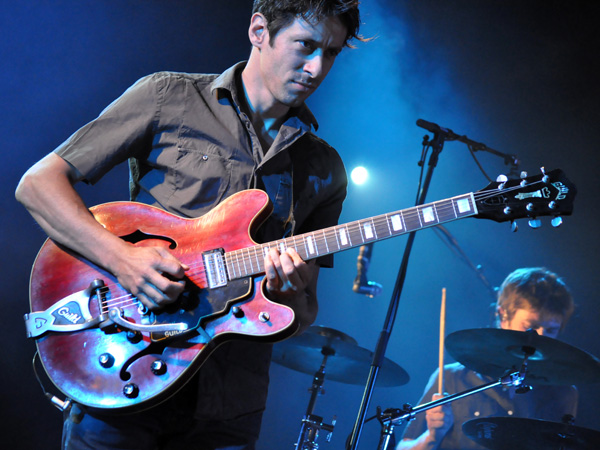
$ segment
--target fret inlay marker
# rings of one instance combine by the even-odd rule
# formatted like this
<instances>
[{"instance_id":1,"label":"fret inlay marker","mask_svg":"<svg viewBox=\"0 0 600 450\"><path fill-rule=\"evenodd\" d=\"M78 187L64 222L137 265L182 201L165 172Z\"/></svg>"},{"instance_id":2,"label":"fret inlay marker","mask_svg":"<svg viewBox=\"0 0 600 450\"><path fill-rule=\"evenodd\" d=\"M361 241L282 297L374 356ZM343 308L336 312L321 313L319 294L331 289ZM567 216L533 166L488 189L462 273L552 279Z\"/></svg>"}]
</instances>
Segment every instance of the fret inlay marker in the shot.
<instances>
[{"instance_id":1,"label":"fret inlay marker","mask_svg":"<svg viewBox=\"0 0 600 450\"><path fill-rule=\"evenodd\" d=\"M374 237L372 228L370 223L365 223L363 226L364 234L366 239L371 239Z\"/></svg>"},{"instance_id":2,"label":"fret inlay marker","mask_svg":"<svg viewBox=\"0 0 600 450\"><path fill-rule=\"evenodd\" d=\"M403 229L402 223L401 216L398 214L391 216L392 227L394 231L398 231Z\"/></svg>"},{"instance_id":3,"label":"fret inlay marker","mask_svg":"<svg viewBox=\"0 0 600 450\"><path fill-rule=\"evenodd\" d=\"M314 242L314 238L311 236L309 236L305 239L307 239L309 254L314 254L315 252Z\"/></svg>"},{"instance_id":4,"label":"fret inlay marker","mask_svg":"<svg viewBox=\"0 0 600 450\"><path fill-rule=\"evenodd\" d=\"M422 210L423 218L425 223L427 223L435 221L435 217L433 209L433 207L427 207Z\"/></svg>"},{"instance_id":5,"label":"fret inlay marker","mask_svg":"<svg viewBox=\"0 0 600 450\"><path fill-rule=\"evenodd\" d=\"M344 245L348 245L348 239L347 234L345 228L341 228L338 234L340 239L341 245L346 246Z\"/></svg>"},{"instance_id":6,"label":"fret inlay marker","mask_svg":"<svg viewBox=\"0 0 600 450\"><path fill-rule=\"evenodd\" d=\"M471 207L470 203L467 198L463 198L456 201L457 204L459 212L462 213L466 212L471 211Z\"/></svg>"}]
</instances>

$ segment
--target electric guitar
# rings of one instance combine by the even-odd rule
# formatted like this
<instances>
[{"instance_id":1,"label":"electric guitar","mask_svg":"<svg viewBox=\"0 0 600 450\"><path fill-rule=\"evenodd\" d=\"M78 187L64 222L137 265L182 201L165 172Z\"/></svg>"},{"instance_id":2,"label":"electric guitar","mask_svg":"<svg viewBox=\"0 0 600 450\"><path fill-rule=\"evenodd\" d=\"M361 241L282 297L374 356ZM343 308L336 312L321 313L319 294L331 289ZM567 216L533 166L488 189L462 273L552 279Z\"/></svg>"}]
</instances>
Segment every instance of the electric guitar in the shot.
<instances>
[{"instance_id":1,"label":"electric guitar","mask_svg":"<svg viewBox=\"0 0 600 450\"><path fill-rule=\"evenodd\" d=\"M114 276L75 253L49 239L44 243L33 265L30 286L31 313L25 315L27 335L34 339L45 371L59 390L72 399L91 408L133 411L147 408L167 399L189 380L218 345L230 339L280 340L292 335L297 328L293 311L289 307L267 300L264 291L264 254L274 246L282 252L291 247L307 260L467 217L486 218L500 222L529 217L532 226L536 227L539 216L552 216L553 225L558 225L562 215L571 215L576 188L559 169L535 177L492 183L482 190L263 244L256 244L250 236L271 212L270 200L262 190L248 190L237 193L203 216L195 219L182 218L154 207L133 202L114 202L91 207L92 214L109 231L135 246L164 246L191 269L186 274L186 290L176 302L157 312L150 311L120 286Z\"/></svg>"}]
</instances>

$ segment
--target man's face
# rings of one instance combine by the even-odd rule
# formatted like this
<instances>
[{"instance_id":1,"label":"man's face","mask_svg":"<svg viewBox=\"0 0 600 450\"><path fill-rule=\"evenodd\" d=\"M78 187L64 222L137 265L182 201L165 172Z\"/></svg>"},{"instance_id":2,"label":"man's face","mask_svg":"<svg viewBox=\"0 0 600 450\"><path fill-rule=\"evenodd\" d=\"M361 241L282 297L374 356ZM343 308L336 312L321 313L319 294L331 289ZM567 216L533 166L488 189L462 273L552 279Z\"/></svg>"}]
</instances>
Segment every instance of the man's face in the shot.
<instances>
[{"instance_id":1,"label":"man's face","mask_svg":"<svg viewBox=\"0 0 600 450\"><path fill-rule=\"evenodd\" d=\"M501 328L516 331L526 331L529 329L533 329L541 335L553 338L557 338L562 324L562 318L555 316L547 316L543 317L536 310L517 309L511 321L507 319L501 321Z\"/></svg>"},{"instance_id":2,"label":"man's face","mask_svg":"<svg viewBox=\"0 0 600 450\"><path fill-rule=\"evenodd\" d=\"M342 49L346 38L347 30L337 17L332 17L315 24L310 23L298 18L289 25L278 32L275 37L266 36L265 43L261 49L260 70L264 88L259 101L266 104L280 103L289 107L299 106L303 102L312 94L324 79L333 65L336 57Z\"/></svg>"}]
</instances>

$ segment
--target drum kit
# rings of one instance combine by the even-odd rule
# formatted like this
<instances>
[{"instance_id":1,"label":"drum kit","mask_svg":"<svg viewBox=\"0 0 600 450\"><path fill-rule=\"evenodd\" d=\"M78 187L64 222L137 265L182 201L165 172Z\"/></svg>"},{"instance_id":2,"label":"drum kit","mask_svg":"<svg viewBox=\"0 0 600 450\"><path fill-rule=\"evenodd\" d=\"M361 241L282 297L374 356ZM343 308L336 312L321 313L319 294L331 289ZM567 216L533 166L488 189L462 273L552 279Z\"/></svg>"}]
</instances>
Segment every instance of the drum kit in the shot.
<instances>
[{"instance_id":1,"label":"drum kit","mask_svg":"<svg viewBox=\"0 0 600 450\"><path fill-rule=\"evenodd\" d=\"M413 418L417 414L437 406L499 386L513 386L520 388L532 385L577 385L600 382L600 360L587 352L555 339L539 335L532 330L526 332L487 328L456 331L445 339L445 348L452 357L466 367L497 380L475 388L415 407L406 404L402 409L379 410L378 418L382 426L382 439L378 448L385 449L390 440L383 437L393 432L393 426ZM330 380L348 384L363 384L373 357L372 351L359 347L355 339L337 330L320 326L312 326L300 335L274 345L273 361L288 368L313 376L310 399L296 446L296 450L314 450L318 448L317 439L321 430L325 430L329 441L335 425L335 417L331 424L323 423L323 418L313 414L317 396L322 393L325 376ZM600 449L600 431L574 426L571 420L560 423L543 420L512 417L486 417L466 421L462 426L463 433L481 446L493 450L528 450L532 449L567 450ZM378 380L378 386L400 386L409 382L409 375L397 363L385 358Z\"/></svg>"}]
</instances>

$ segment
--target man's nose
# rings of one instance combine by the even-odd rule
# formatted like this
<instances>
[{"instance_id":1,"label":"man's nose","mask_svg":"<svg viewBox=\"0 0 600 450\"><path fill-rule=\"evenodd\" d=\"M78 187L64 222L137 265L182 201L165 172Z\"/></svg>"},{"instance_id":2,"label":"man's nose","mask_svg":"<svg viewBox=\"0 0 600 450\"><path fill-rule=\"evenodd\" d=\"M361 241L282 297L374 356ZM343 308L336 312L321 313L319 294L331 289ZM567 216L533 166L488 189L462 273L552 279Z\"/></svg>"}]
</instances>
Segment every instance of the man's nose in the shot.
<instances>
[{"instance_id":1,"label":"man's nose","mask_svg":"<svg viewBox=\"0 0 600 450\"><path fill-rule=\"evenodd\" d=\"M319 79L322 73L323 69L323 55L319 52L314 52L307 61L304 66L304 70L312 76L310 78Z\"/></svg>"}]
</instances>

